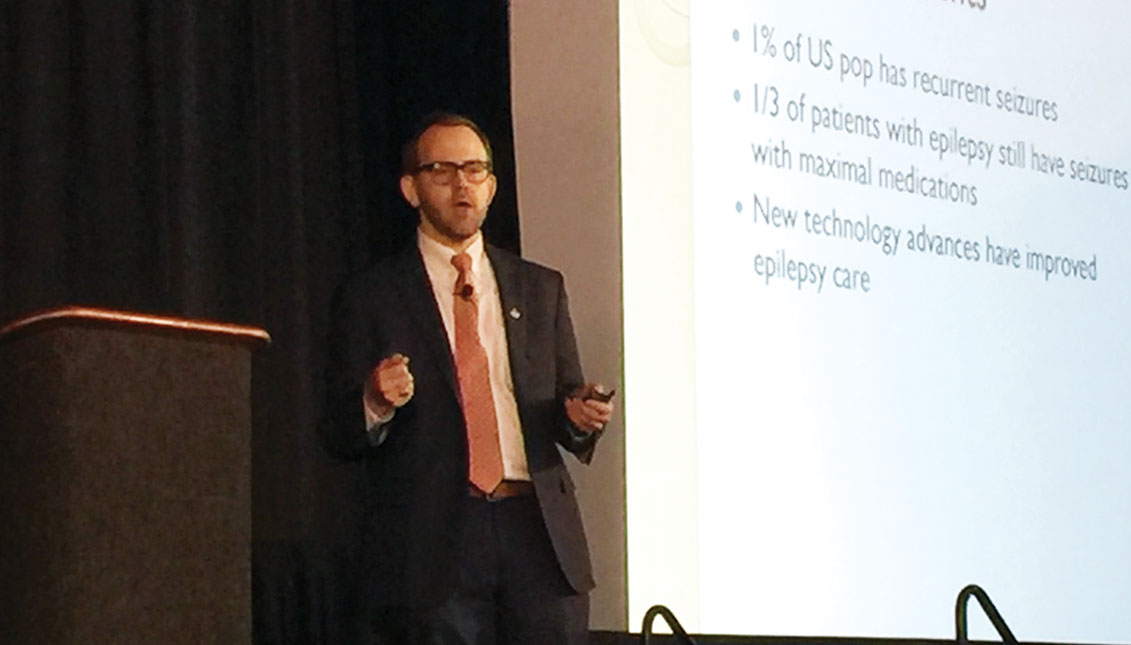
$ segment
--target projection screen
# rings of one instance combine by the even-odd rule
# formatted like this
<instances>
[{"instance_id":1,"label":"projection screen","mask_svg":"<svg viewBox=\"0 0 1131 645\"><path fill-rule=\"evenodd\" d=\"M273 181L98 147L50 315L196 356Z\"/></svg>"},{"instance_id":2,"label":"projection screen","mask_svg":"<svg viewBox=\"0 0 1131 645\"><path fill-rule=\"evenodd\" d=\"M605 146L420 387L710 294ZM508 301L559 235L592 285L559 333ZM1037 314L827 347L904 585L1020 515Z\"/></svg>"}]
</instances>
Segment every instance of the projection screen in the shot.
<instances>
[{"instance_id":1,"label":"projection screen","mask_svg":"<svg viewBox=\"0 0 1131 645\"><path fill-rule=\"evenodd\" d=\"M620 94L629 624L654 603L666 603L697 633L950 638L955 594L969 582L985 587L1019 638L1032 641L1130 642L1131 588L1131 397L1127 396L1131 289L1128 177L1131 141L1127 134L1130 3L1114 0L1067 3L1044 0L760 0L622 0L620 7ZM971 619L974 636L993 636L984 620Z\"/></svg>"}]
</instances>

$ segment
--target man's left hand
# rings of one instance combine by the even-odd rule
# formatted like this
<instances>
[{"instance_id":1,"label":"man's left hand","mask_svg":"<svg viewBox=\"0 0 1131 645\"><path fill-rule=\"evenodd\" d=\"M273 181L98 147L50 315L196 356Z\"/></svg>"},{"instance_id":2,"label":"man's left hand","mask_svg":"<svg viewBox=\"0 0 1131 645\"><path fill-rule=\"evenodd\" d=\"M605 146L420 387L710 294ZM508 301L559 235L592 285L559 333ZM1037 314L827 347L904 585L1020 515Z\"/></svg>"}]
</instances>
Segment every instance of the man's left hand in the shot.
<instances>
[{"instance_id":1,"label":"man's left hand","mask_svg":"<svg viewBox=\"0 0 1131 645\"><path fill-rule=\"evenodd\" d=\"M565 409L567 416L573 425L585 432L593 432L601 430L610 420L614 409L612 402L605 402L592 398L586 398L588 393L602 390L597 384L587 384L576 393L565 399Z\"/></svg>"}]
</instances>

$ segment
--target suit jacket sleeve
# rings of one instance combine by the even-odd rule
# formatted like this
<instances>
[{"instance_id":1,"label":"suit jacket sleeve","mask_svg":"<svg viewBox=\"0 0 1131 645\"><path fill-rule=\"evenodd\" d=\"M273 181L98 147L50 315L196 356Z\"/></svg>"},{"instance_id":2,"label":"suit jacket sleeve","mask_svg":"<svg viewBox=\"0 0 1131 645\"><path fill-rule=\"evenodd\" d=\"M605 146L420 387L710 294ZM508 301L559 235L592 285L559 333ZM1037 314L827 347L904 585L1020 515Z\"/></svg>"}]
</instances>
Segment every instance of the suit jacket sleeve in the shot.
<instances>
[{"instance_id":1,"label":"suit jacket sleeve","mask_svg":"<svg viewBox=\"0 0 1131 645\"><path fill-rule=\"evenodd\" d=\"M372 341L366 331L365 299L361 282L346 282L335 296L329 323L328 349L326 369L326 405L319 428L320 437L327 452L335 458L346 460L360 459L373 448L367 427L363 405L363 387L373 367L367 359L371 354L368 348Z\"/></svg>"},{"instance_id":2,"label":"suit jacket sleeve","mask_svg":"<svg viewBox=\"0 0 1131 645\"><path fill-rule=\"evenodd\" d=\"M591 461L600 432L586 432L574 426L569 420L565 413L564 403L566 398L585 382L581 369L575 336L569 311L568 298L564 285L564 281L558 273L555 329L556 354L558 358L556 379L558 384L558 396L562 418L557 425L555 439L563 448L572 453L582 462L587 464Z\"/></svg>"}]
</instances>

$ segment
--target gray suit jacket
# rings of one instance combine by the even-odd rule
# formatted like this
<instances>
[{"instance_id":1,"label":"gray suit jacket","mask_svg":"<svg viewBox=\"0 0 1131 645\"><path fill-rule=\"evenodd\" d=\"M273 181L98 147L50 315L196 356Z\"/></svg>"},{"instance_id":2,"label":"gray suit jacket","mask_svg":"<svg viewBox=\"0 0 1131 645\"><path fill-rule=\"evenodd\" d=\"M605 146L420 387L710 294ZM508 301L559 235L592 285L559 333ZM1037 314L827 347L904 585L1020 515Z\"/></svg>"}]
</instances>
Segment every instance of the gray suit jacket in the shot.
<instances>
[{"instance_id":1,"label":"gray suit jacket","mask_svg":"<svg viewBox=\"0 0 1131 645\"><path fill-rule=\"evenodd\" d=\"M331 322L327 406L320 431L328 451L339 459L362 460L366 495L362 545L363 588L368 599L382 605L417 607L439 604L453 591L457 574L461 511L468 495L466 434L450 346L419 251L414 244L347 282L337 296ZM561 274L488 245L487 253L495 273L504 314L509 356L528 463L542 515L561 568L572 587L582 593L595 585L573 485L558 446L589 462L599 434L580 432L569 423L562 406L565 395L584 382ZM398 352L409 357L415 385L414 397L390 421L386 440L376 448L369 442L361 403L363 383L381 358Z\"/></svg>"}]
</instances>

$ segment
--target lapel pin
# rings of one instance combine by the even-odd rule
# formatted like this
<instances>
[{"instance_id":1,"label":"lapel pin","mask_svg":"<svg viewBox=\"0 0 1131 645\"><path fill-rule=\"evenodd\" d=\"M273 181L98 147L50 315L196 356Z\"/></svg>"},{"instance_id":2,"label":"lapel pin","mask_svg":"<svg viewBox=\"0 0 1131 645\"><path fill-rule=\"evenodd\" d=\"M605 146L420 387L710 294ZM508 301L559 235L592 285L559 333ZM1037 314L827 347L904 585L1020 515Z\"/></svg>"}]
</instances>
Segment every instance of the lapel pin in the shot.
<instances>
[{"instance_id":1,"label":"lapel pin","mask_svg":"<svg viewBox=\"0 0 1131 645\"><path fill-rule=\"evenodd\" d=\"M521 312L516 308L510 308L509 315L512 319L517 320L521 318Z\"/></svg>"}]
</instances>

